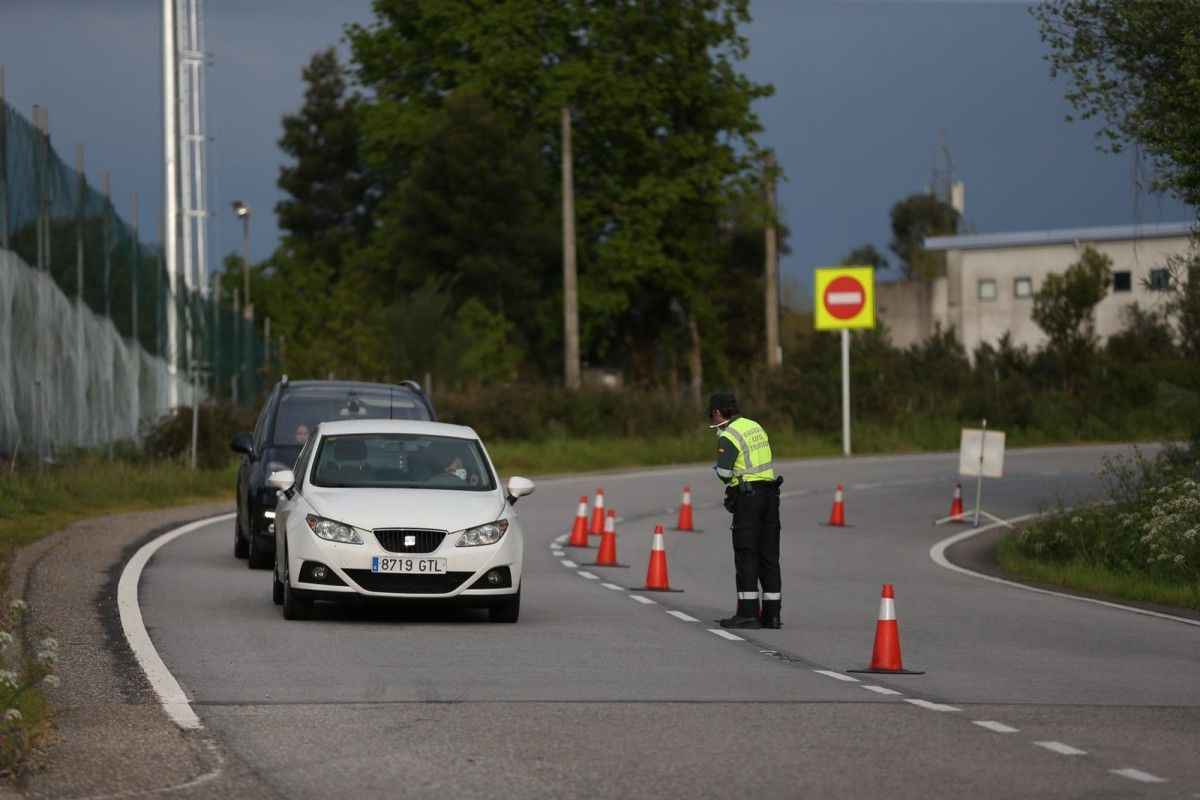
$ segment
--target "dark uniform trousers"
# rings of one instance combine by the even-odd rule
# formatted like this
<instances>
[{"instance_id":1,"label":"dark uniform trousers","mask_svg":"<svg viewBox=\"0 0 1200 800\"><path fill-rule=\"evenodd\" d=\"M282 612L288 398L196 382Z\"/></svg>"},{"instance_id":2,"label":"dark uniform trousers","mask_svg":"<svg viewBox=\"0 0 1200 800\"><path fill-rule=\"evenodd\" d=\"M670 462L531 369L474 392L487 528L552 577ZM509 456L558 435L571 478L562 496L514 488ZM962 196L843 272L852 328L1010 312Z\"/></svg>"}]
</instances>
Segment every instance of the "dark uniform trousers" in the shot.
<instances>
[{"instance_id":1,"label":"dark uniform trousers","mask_svg":"<svg viewBox=\"0 0 1200 800\"><path fill-rule=\"evenodd\" d=\"M781 593L779 487L775 481L752 481L747 485L753 490L746 492L735 486L727 489L732 501L732 541L734 552L737 591L739 595L737 615L751 617L759 616L758 594L760 582L763 595L775 595L772 599L762 599L762 613L778 615L781 605L779 597ZM752 599L742 597L750 592L756 596Z\"/></svg>"}]
</instances>

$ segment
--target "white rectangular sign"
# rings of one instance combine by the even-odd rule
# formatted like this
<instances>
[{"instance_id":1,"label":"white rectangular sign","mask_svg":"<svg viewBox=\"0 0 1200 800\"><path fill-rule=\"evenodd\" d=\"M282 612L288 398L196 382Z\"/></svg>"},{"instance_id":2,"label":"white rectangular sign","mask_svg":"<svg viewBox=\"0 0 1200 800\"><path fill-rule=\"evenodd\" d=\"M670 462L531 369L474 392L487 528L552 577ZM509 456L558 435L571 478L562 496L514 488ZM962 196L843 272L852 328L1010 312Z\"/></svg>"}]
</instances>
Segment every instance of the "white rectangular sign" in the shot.
<instances>
[{"instance_id":1,"label":"white rectangular sign","mask_svg":"<svg viewBox=\"0 0 1200 800\"><path fill-rule=\"evenodd\" d=\"M1002 477L1005 445L1005 432L977 429L963 429L961 434L959 474L965 476Z\"/></svg>"}]
</instances>

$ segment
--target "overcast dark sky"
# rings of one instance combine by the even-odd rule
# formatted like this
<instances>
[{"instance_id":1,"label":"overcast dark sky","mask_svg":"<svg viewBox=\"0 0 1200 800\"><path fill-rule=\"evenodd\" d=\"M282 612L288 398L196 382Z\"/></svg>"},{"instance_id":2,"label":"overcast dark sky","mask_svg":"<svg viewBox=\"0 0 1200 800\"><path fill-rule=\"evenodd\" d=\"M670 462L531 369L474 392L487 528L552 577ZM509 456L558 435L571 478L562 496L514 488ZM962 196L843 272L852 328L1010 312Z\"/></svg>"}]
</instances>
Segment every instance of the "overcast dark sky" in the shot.
<instances>
[{"instance_id":1,"label":"overcast dark sky","mask_svg":"<svg viewBox=\"0 0 1200 800\"><path fill-rule=\"evenodd\" d=\"M928 184L940 135L944 130L960 179L966 183L966 221L980 233L1192 218L1179 203L1137 195L1131 159L1096 153L1090 126L1067 122L1063 86L1050 82L1037 29L1025 2L807 2L803 0L751 0L754 21L745 30L752 50L743 70L755 80L775 84L775 95L756 106L765 126L763 141L776 149L788 179L778 192L793 251L782 260L785 278L806 287L812 267L835 263L852 247L869 241L886 250L890 204ZM90 177L109 168L117 207L127 209L130 191L139 192L145 227L161 205L160 6L159 0L0 0L0 67L5 67L7 98L26 115L34 102L49 107L52 139L70 161L76 141L86 142ZM280 116L298 106L303 91L299 71L313 52L340 40L343 23L370 20L370 0L206 0L206 37L214 62L209 74L213 230L218 254L240 248L240 231L229 205L234 198L253 206L251 257L264 258L278 240L274 217Z\"/></svg>"}]
</instances>

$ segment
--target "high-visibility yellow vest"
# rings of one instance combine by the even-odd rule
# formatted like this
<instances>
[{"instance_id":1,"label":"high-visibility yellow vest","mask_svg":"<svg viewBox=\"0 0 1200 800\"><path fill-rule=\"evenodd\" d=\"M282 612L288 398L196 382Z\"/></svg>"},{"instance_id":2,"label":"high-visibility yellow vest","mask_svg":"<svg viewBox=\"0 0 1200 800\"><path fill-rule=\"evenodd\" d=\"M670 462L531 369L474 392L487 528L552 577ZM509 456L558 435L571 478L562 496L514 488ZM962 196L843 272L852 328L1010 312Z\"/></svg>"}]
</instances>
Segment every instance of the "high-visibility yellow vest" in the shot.
<instances>
[{"instance_id":1,"label":"high-visibility yellow vest","mask_svg":"<svg viewBox=\"0 0 1200 800\"><path fill-rule=\"evenodd\" d=\"M738 454L734 464L733 476L729 485L736 485L743 481L775 481L772 454L767 434L761 425L745 417L737 417L725 427L721 434L735 446Z\"/></svg>"}]
</instances>

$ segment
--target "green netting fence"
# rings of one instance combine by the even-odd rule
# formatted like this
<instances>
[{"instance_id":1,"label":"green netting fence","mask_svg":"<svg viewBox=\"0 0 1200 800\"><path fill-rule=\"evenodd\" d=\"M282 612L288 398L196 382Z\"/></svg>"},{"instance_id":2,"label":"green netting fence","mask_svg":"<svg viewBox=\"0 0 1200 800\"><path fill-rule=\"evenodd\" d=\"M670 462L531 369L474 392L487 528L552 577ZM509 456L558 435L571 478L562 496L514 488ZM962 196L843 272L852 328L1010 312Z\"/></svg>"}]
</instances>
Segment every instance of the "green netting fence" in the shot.
<instances>
[{"instance_id":1,"label":"green netting fence","mask_svg":"<svg viewBox=\"0 0 1200 800\"><path fill-rule=\"evenodd\" d=\"M190 403L191 370L195 367L199 387L210 397L248 402L259 395L269 371L269 350L258 323L235 314L229 298L182 288L172 295L161 244L161 221L141 229L155 234L146 238L118 212L108 195L89 184L84 173L62 159L36 109L32 122L0 98L0 282L0 452L11 452L18 441L86 445L137 434L147 421L175 404ZM121 420L112 406L131 390L120 383L141 382L135 420ZM168 308L176 305L178 368L173 371L168 363ZM116 369L109 364L114 358L137 369Z\"/></svg>"}]
</instances>

